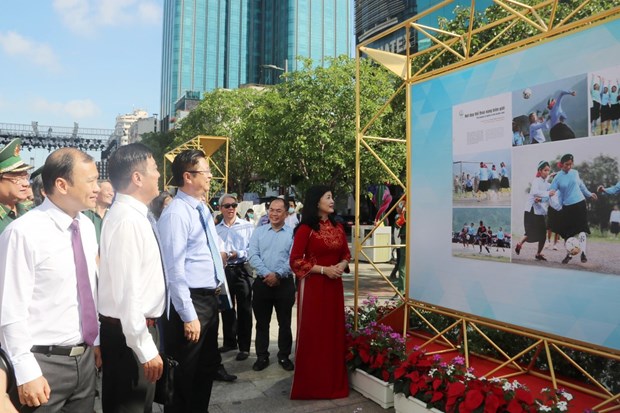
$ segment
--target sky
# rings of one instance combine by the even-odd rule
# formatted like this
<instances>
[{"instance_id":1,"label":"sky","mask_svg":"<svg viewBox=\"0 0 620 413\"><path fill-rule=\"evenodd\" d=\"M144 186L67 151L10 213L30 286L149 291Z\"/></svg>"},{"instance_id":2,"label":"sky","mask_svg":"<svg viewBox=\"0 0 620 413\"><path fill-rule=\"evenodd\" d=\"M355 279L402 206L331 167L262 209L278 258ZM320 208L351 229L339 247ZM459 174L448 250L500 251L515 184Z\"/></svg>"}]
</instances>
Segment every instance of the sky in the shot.
<instances>
[{"instance_id":1,"label":"sky","mask_svg":"<svg viewBox=\"0 0 620 413\"><path fill-rule=\"evenodd\" d=\"M74 122L78 122L80 127L114 129L116 116L142 109L150 113L159 113L163 0L22 0L3 2L0 17L0 123L30 124L33 120L43 125L72 127Z\"/></svg>"}]
</instances>

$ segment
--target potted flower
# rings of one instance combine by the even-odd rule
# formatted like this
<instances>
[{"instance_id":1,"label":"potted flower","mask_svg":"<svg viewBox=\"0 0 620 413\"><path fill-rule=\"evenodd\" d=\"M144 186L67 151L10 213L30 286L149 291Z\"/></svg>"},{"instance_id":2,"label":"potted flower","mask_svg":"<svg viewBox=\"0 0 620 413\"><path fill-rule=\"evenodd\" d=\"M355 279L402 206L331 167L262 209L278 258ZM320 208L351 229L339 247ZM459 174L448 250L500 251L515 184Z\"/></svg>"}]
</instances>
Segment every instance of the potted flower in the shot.
<instances>
[{"instance_id":1,"label":"potted flower","mask_svg":"<svg viewBox=\"0 0 620 413\"><path fill-rule=\"evenodd\" d=\"M429 356L419 349L415 349L394 372L395 409L397 413L411 412L420 413L435 410L448 413L472 413L476 412L493 413L537 413L548 412L557 413L567 411L572 396L563 390L543 389L541 398L535 399L531 391L515 380L511 382L505 379L491 379L479 378L474 375L472 369L466 367L463 357L455 357L451 362L444 362L439 355Z\"/></svg>"},{"instance_id":2,"label":"potted flower","mask_svg":"<svg viewBox=\"0 0 620 413\"><path fill-rule=\"evenodd\" d=\"M370 314L377 314L378 306L376 299L371 297L363 302L367 305L361 310L360 326L357 330L353 330L353 311L347 311L347 349L346 360L347 366L351 372L351 383L352 387L366 397L386 408L393 407L393 391L390 384L393 379L393 372L403 359L405 352L405 341L401 334L397 333L390 327L372 320Z\"/></svg>"}]
</instances>

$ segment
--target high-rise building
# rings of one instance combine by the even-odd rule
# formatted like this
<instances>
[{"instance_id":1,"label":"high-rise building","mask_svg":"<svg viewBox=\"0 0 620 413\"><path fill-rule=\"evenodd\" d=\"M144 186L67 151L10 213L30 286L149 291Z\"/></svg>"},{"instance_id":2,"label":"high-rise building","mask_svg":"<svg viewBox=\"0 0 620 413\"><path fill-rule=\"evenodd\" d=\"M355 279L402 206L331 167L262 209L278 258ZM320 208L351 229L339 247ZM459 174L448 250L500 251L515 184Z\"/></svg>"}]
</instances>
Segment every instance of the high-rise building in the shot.
<instances>
[{"instance_id":1,"label":"high-rise building","mask_svg":"<svg viewBox=\"0 0 620 413\"><path fill-rule=\"evenodd\" d=\"M437 4L439 0L355 0L355 23L356 45L412 17ZM395 53L405 53L406 45L406 36L404 30L395 32L373 43L371 47ZM456 0L449 5L431 13L419 20L419 23L432 27L437 27L437 18L441 16L451 19L454 8L458 6L467 7L471 5L471 0ZM419 37L414 29L411 33L410 43L413 51L421 50L430 46L430 39L423 36ZM492 0L477 0L476 5L476 10L483 10L492 4Z\"/></svg>"},{"instance_id":2,"label":"high-rise building","mask_svg":"<svg viewBox=\"0 0 620 413\"><path fill-rule=\"evenodd\" d=\"M162 130L166 130L172 118L176 117L175 104L188 93L200 93L219 88L235 88L248 84L274 84L283 72L298 70L298 56L311 58L316 65L327 65L327 58L352 53L352 6L347 0L164 0L161 100Z\"/></svg>"}]
</instances>

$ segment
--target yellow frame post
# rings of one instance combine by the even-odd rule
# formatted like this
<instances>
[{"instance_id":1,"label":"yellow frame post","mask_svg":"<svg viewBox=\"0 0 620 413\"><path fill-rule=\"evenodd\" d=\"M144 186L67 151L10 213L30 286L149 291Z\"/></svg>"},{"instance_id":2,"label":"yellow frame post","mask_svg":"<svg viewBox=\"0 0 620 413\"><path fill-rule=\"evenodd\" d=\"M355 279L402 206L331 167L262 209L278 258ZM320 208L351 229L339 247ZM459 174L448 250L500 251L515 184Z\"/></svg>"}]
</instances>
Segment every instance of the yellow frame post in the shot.
<instances>
[{"instance_id":1,"label":"yellow frame post","mask_svg":"<svg viewBox=\"0 0 620 413\"><path fill-rule=\"evenodd\" d=\"M574 17L592 0L584 0L561 21L556 21L556 14L559 0L543 0L532 6L516 0L493 0L507 12L507 16L477 28L473 27L473 11L476 0L471 0L470 23L464 33L451 33L445 30L418 24L420 19L435 11L452 4L454 0L444 0L427 10L360 43L356 49L356 171L354 254L355 266L354 310L357 317L359 287L358 280L359 259L362 255L386 282L395 289L392 284L363 251L364 244L379 224L363 240L359 240L359 220L361 196L361 178L360 161L363 151L367 151L394 178L394 172L367 143L371 140L380 141L384 144L406 144L407 156L407 178L405 196L409 193L412 183L409 178L411 167L411 85L519 50L612 20L620 18L620 5L580 19ZM489 375L503 367L513 368L514 372L507 375L531 374L548 379L556 389L560 385L602 398L602 402L592 408L602 412L620 410L620 394L613 394L563 351L567 348L614 360L620 362L620 351L613 350L504 323L413 300L409 295L411 268L407 259L407 277L405 281L405 320L403 324L403 333L417 334L408 330L409 313L421 321L432 333L424 336L425 342L422 347L439 341L447 347L439 352L462 351L469 365L468 332L475 331L501 354L502 360L496 360L498 367L487 373ZM370 120L367 124L361 125L360 95L363 88L360 75L360 61L362 53L403 78L403 84L398 87L388 102L374 114L370 114ZM365 134L396 94L401 92L406 87L406 140L369 136ZM536 342L516 355L509 355L480 330L480 325L529 338ZM370 46L376 41L399 30L405 30L407 48L404 68L397 68L400 56L374 49ZM551 359L552 354L559 355L568 361L592 383L596 390L557 379ZM535 351L535 358L543 352L550 369L549 375L532 370L533 362L525 369L516 362L526 351ZM531 26L533 34L500 47L494 46L498 39L517 23L524 23ZM433 41L435 45L412 54L409 42L411 30L415 30L425 35ZM499 33L474 53L472 49L472 39L489 29L500 29ZM450 326L441 331L428 320L428 313L440 314L455 320ZM440 67L433 67L433 62L446 53L453 56L453 61ZM447 334L457 328L464 343L453 343ZM414 72L412 67L423 58L428 58L425 64ZM411 238L411 232L408 226L406 253L408 257ZM407 195L407 210L411 209L411 198ZM448 36L448 40L442 41L437 34Z\"/></svg>"},{"instance_id":2,"label":"yellow frame post","mask_svg":"<svg viewBox=\"0 0 620 413\"><path fill-rule=\"evenodd\" d=\"M172 185L172 178L169 169L177 154L185 150L192 149L202 150L205 154L208 163L211 169L213 177L212 177L210 193L206 194L206 200L208 201L211 193L216 193L221 190L228 192L228 171L229 149L229 137L215 136L199 135L194 138L176 147L164 155L164 165L163 169L164 175L164 190L168 190ZM213 155L221 149L223 144L225 151L223 165L215 162Z\"/></svg>"}]
</instances>

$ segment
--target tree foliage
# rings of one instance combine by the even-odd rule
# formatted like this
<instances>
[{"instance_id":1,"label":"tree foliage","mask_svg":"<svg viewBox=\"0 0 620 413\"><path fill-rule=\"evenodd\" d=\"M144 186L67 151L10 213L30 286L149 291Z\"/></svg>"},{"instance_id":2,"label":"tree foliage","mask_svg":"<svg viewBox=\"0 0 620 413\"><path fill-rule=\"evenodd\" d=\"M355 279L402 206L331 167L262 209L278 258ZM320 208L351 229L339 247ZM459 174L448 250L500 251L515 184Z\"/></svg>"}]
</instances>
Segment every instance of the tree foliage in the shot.
<instances>
[{"instance_id":1,"label":"tree foliage","mask_svg":"<svg viewBox=\"0 0 620 413\"><path fill-rule=\"evenodd\" d=\"M483 47L485 51L491 51L537 35L541 33L540 29L520 19L516 24L512 25L512 20L481 30L472 36L470 56L480 52ZM553 20L553 25L556 26L568 18L563 24L568 24L588 18L618 5L615 0L590 0L574 14L570 16L585 0L559 0ZM443 16L438 18L437 27L442 30L453 33L466 36L469 30L471 13L469 7L457 6L453 12L454 18ZM414 73L429 63L425 71L441 68L458 62L458 57L440 48L424 54L412 61ZM496 3L481 12L474 12L473 31L512 15L511 13ZM553 3L536 10L546 23L550 20L553 8ZM438 34L436 38L443 42L454 41L454 37L446 34ZM542 0L524 0L520 2L531 7L541 3ZM464 53L460 43L457 42L451 47L459 53ZM526 12L524 7L511 6L521 12ZM524 13L532 20L538 22L531 14Z\"/></svg>"},{"instance_id":2,"label":"tree foliage","mask_svg":"<svg viewBox=\"0 0 620 413\"><path fill-rule=\"evenodd\" d=\"M199 135L225 136L230 138L229 163L229 191L240 193L254 191L261 192L262 184L269 183L283 188L292 186L302 194L311 184L328 183L341 195L352 191L355 175L355 63L353 59L343 56L332 60L328 68L314 66L310 60L304 60L302 69L285 75L280 84L262 89L243 88L232 90L217 90L206 93L198 107L179 123L179 127L174 134L148 136L145 143L154 148L163 148L165 152ZM394 91L396 79L390 73L368 61L362 61L360 68L367 87L362 90L361 103L363 122L368 122L373 114L384 104ZM405 138L405 100L401 98L392 103L373 125L371 131L378 136ZM372 143L374 149L400 172L405 166L405 146L384 143ZM362 161L366 183L390 180L388 174L374 161L365 156ZM216 161L223 161L224 151L218 151L214 157Z\"/></svg>"}]
</instances>

